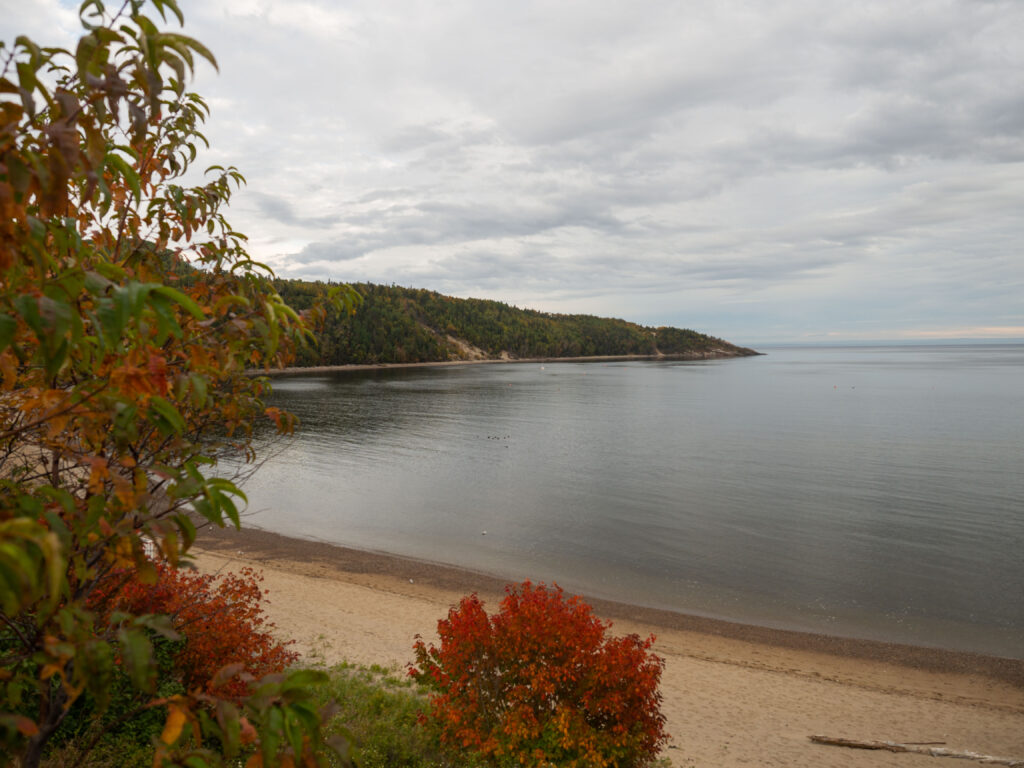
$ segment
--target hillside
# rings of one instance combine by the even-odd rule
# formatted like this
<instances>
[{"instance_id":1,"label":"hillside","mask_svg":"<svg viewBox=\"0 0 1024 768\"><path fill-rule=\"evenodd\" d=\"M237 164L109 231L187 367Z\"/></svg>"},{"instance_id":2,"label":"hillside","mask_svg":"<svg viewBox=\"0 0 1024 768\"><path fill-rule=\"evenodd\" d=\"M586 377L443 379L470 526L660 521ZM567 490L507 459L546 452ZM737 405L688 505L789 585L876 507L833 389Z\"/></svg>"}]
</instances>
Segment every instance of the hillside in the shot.
<instances>
[{"instance_id":1,"label":"hillside","mask_svg":"<svg viewBox=\"0 0 1024 768\"><path fill-rule=\"evenodd\" d=\"M299 366L424 362L465 360L611 356L658 356L692 358L747 356L758 353L695 331L668 327L649 328L622 320L583 315L558 315L516 308L497 301L476 299L458 299L427 290L369 284L354 285L365 300L354 316L332 316L318 337L319 347L300 353ZM297 310L306 309L325 287L322 283L297 280L276 280L275 285L287 303Z\"/></svg>"}]
</instances>

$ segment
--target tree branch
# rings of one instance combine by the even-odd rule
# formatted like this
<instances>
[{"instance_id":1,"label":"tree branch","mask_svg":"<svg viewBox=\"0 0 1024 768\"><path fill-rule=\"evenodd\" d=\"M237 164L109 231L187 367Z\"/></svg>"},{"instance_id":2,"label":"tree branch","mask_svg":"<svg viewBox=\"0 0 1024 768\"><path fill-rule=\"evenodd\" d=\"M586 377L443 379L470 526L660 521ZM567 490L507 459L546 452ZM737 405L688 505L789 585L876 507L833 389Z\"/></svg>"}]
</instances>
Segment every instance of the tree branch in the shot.
<instances>
[{"instance_id":1,"label":"tree branch","mask_svg":"<svg viewBox=\"0 0 1024 768\"><path fill-rule=\"evenodd\" d=\"M894 742L890 741L863 741L838 737L831 737L819 735L813 735L808 738L815 743L826 745L872 750L882 750L897 753L910 753L928 755L934 757L947 757L972 760L985 764L1010 766L1014 768L1024 768L1024 759L991 756L971 751L960 751L920 744Z\"/></svg>"}]
</instances>

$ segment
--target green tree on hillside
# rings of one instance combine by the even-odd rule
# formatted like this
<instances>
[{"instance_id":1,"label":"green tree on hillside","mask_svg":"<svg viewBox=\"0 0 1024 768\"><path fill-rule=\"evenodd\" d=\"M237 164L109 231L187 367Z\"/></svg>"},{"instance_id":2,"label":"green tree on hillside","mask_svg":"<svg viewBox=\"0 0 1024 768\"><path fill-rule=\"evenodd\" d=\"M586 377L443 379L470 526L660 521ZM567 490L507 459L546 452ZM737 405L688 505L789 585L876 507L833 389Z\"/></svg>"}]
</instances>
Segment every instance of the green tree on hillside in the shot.
<instances>
[{"instance_id":1,"label":"green tree on hillside","mask_svg":"<svg viewBox=\"0 0 1024 768\"><path fill-rule=\"evenodd\" d=\"M198 59L215 60L203 44L160 25L183 20L175 0L125 0L109 11L100 0L86 0L81 9L84 32L74 52L40 46L23 36L0 50L0 756L18 755L24 768L33 768L76 702L87 696L96 709L87 716L102 717L115 681L126 680L145 710L164 713L156 762L167 765L212 765L250 750L257 764L318 763L320 714L307 697L314 673L266 680L241 706L201 691L159 697L153 642L175 636L167 617L103 606L96 587L114 572L131 573L150 584L160 576L154 560L173 568L183 560L196 534L196 523L238 525L242 494L229 479L218 477L217 459L229 453L252 457L251 429L268 418L283 432L291 428L290 417L264 405L265 380L244 375L247 368L284 365L326 310L315 305L302 317L286 305L223 212L241 176L234 168L210 168L206 183L189 187L180 183L206 141L200 131L208 110L203 99L185 88ZM349 288L334 286L334 305L352 307L358 298ZM228 668L221 674L226 683L238 670Z\"/></svg>"},{"instance_id":2,"label":"green tree on hillside","mask_svg":"<svg viewBox=\"0 0 1024 768\"><path fill-rule=\"evenodd\" d=\"M485 357L543 358L593 356L650 356L660 354L674 356L746 355L755 353L710 336L686 329L646 327L619 319L580 315L556 315L512 307L499 301L455 298L427 290L359 283L356 287L365 300L356 316L330 318L318 335L319 344L299 354L299 365L330 365L458 360L465 356L464 345L479 349ZM299 280L278 280L275 285L290 306L302 307L331 286Z\"/></svg>"}]
</instances>

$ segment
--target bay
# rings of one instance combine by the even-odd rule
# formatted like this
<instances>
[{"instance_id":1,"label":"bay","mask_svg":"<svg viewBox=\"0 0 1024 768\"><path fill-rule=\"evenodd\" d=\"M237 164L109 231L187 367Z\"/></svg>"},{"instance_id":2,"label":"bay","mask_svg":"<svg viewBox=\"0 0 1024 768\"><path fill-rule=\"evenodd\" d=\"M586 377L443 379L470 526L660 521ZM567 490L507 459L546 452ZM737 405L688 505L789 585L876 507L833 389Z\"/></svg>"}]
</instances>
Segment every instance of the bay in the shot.
<instances>
[{"instance_id":1,"label":"bay","mask_svg":"<svg viewBox=\"0 0 1024 768\"><path fill-rule=\"evenodd\" d=\"M629 603L770 626L1024 658L1024 344L768 348L765 356L732 360L524 363L309 374L274 379L273 403L298 414L303 427L293 439L267 442L270 457L243 485L250 500L248 524L285 534L451 564L519 580L557 582L568 590Z\"/></svg>"}]
</instances>

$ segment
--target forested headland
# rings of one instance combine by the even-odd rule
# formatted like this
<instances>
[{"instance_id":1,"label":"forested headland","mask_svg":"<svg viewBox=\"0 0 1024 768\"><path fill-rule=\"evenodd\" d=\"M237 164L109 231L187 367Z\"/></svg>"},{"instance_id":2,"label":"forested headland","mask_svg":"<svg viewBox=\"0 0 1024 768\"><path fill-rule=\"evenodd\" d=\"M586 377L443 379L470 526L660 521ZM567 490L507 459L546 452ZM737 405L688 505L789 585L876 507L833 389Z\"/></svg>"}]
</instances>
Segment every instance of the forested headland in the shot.
<instances>
[{"instance_id":1,"label":"forested headland","mask_svg":"<svg viewBox=\"0 0 1024 768\"><path fill-rule=\"evenodd\" d=\"M364 299L353 315L337 314L328 318L317 334L318 344L298 352L297 366L436 362L441 361L552 358L603 356L637 356L697 358L748 356L757 352L696 331L669 327L647 327L623 320L584 315L563 315L518 308L498 301L454 298L429 290L364 283L353 286ZM321 282L278 279L274 285L286 303L300 312L313 304L328 286Z\"/></svg>"}]
</instances>

